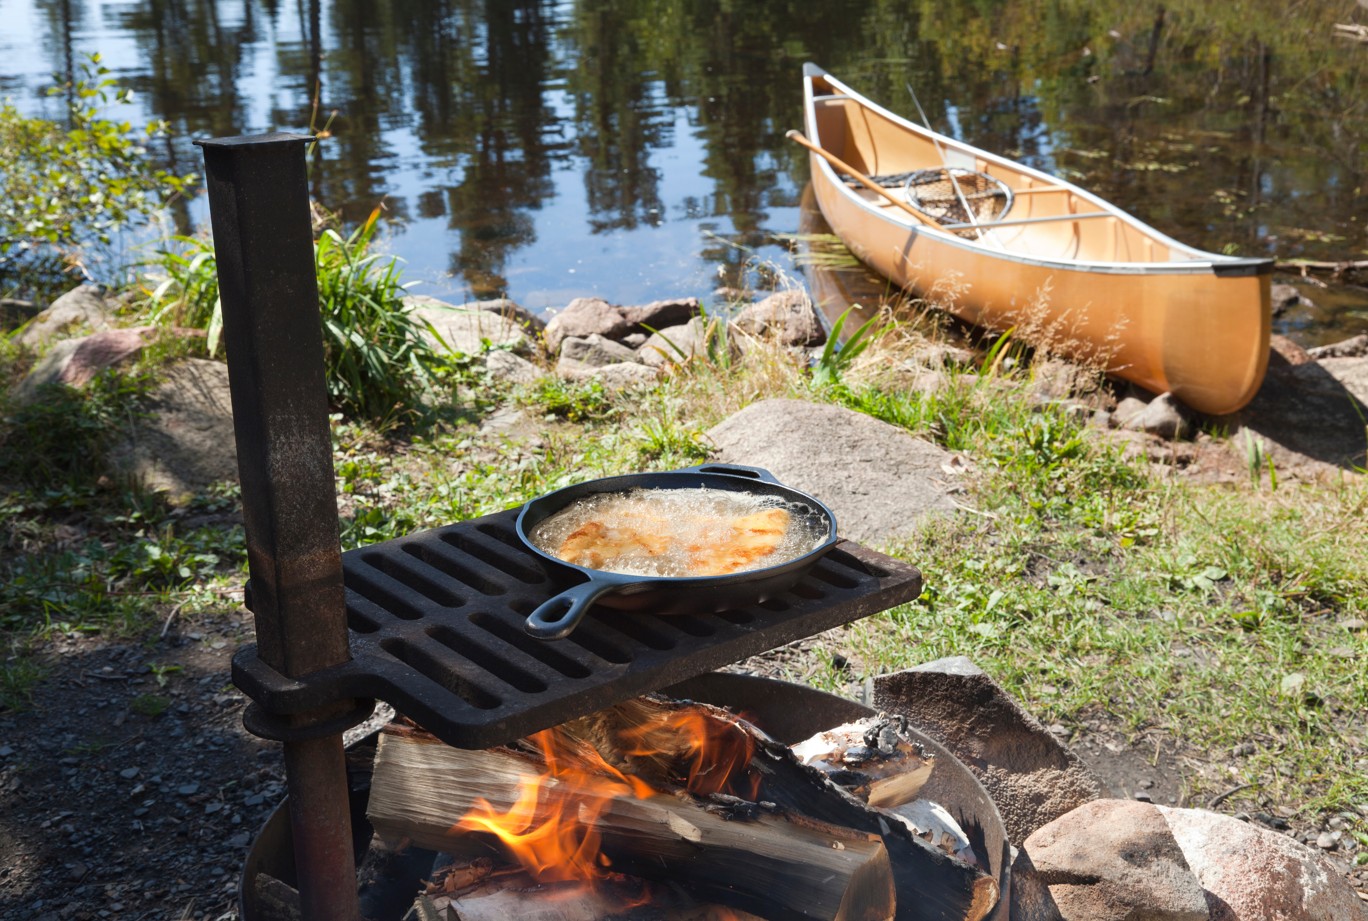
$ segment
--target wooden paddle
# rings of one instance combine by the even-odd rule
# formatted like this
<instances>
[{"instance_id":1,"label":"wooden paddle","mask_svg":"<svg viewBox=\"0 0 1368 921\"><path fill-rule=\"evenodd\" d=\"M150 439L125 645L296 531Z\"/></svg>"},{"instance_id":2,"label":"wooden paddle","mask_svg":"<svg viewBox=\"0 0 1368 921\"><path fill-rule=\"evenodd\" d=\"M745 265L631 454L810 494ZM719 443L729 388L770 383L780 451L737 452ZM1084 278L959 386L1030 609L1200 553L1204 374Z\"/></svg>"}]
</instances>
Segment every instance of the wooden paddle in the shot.
<instances>
[{"instance_id":1,"label":"wooden paddle","mask_svg":"<svg viewBox=\"0 0 1368 921\"><path fill-rule=\"evenodd\" d=\"M825 159L835 168L853 177L860 183L927 226L944 230L935 219L896 197L869 177L853 168L837 157L812 142L796 129L786 132L786 138L796 142Z\"/></svg>"}]
</instances>

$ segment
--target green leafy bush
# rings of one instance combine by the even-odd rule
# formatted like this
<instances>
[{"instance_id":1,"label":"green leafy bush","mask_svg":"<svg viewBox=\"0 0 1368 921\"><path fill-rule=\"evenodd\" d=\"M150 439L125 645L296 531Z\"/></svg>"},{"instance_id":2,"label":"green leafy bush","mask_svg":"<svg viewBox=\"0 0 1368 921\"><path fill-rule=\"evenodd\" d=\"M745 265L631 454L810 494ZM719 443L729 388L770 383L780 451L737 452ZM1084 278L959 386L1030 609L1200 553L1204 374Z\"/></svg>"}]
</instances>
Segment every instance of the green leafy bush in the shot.
<instances>
[{"instance_id":1,"label":"green leafy bush","mask_svg":"<svg viewBox=\"0 0 1368 921\"><path fill-rule=\"evenodd\" d=\"M81 77L71 85L55 87L52 93L68 93L67 124L23 116L8 100L0 104L0 150L6 151L0 173L0 271L12 277L51 266L54 254L73 261L81 244L108 243L115 231L157 212L194 179L193 175L178 176L150 164L143 140L165 133L165 122L148 124L139 135L129 123L102 117L101 109L110 104L130 104L132 91L119 89L97 54L81 65ZM30 274L28 285L42 284Z\"/></svg>"},{"instance_id":2,"label":"green leafy bush","mask_svg":"<svg viewBox=\"0 0 1368 921\"><path fill-rule=\"evenodd\" d=\"M423 336L429 328L405 301L399 259L370 251L380 211L377 207L364 224L345 237L333 228L325 229L316 241L315 254L328 392L332 405L347 415L375 420L393 419L411 412L425 392L454 367L450 359ZM156 282L145 301L149 322L206 329L209 354L218 352L221 339L221 308L218 297L217 270L211 241L195 237L174 237L175 246L159 252L150 279Z\"/></svg>"}]
</instances>

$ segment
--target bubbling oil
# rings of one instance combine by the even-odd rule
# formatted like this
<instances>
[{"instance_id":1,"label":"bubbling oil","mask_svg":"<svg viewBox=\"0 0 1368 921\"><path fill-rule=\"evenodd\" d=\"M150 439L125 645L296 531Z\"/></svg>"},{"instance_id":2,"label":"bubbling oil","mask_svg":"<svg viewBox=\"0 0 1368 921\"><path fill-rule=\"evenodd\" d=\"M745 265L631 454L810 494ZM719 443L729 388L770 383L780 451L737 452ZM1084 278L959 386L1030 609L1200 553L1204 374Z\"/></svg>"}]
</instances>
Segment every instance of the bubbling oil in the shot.
<instances>
[{"instance_id":1,"label":"bubbling oil","mask_svg":"<svg viewBox=\"0 0 1368 921\"><path fill-rule=\"evenodd\" d=\"M828 536L823 517L814 515L809 506L762 494L702 488L680 489L642 489L583 497L533 527L528 536L538 549L567 562L597 570L651 577L682 577L723 575L776 566L802 556L819 546Z\"/></svg>"}]
</instances>

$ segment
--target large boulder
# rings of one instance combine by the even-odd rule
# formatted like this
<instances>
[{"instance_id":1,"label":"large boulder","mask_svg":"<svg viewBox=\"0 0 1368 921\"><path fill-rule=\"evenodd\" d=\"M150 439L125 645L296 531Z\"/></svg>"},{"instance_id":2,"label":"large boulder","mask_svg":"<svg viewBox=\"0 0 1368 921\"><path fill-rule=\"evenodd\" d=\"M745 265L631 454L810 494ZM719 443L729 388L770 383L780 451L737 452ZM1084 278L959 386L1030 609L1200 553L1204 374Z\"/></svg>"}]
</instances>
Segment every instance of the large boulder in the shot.
<instances>
[{"instance_id":1,"label":"large boulder","mask_svg":"<svg viewBox=\"0 0 1368 921\"><path fill-rule=\"evenodd\" d=\"M1103 787L1099 779L996 682L967 658L954 656L874 679L874 702L880 710L906 715L918 728L945 746L977 776L996 804L1012 841L1020 843L1041 827L1102 795Z\"/></svg>"},{"instance_id":2,"label":"large boulder","mask_svg":"<svg viewBox=\"0 0 1368 921\"><path fill-rule=\"evenodd\" d=\"M16 341L21 345L37 350L57 339L83 329L97 331L109 328L111 312L99 287L91 285L81 285L58 298L47 308L41 312L16 336Z\"/></svg>"},{"instance_id":3,"label":"large boulder","mask_svg":"<svg viewBox=\"0 0 1368 921\"><path fill-rule=\"evenodd\" d=\"M102 370L122 364L137 356L156 334L154 326L133 328L109 329L83 337L57 341L42 359L40 359L15 389L15 401L26 404L35 398L40 388L50 383L59 383L76 388L83 388Z\"/></svg>"},{"instance_id":4,"label":"large boulder","mask_svg":"<svg viewBox=\"0 0 1368 921\"><path fill-rule=\"evenodd\" d=\"M1210 811L1158 807L1191 869L1206 892L1211 921L1368 921L1368 907L1323 855L1285 835Z\"/></svg>"},{"instance_id":5,"label":"large boulder","mask_svg":"<svg viewBox=\"0 0 1368 921\"><path fill-rule=\"evenodd\" d=\"M147 488L181 497L199 492L214 482L237 480L237 462L227 367L223 363L200 359L188 359L167 369L164 379L149 396L146 417L139 420L128 438L112 452L115 466L122 474L139 479Z\"/></svg>"},{"instance_id":6,"label":"large boulder","mask_svg":"<svg viewBox=\"0 0 1368 921\"><path fill-rule=\"evenodd\" d=\"M1338 342L1312 348L1307 350L1308 354L1313 358L1320 360L1328 358L1357 358L1368 357L1368 334L1360 334Z\"/></svg>"},{"instance_id":7,"label":"large boulder","mask_svg":"<svg viewBox=\"0 0 1368 921\"><path fill-rule=\"evenodd\" d=\"M1013 866L1013 918L1022 921L1208 921L1207 898L1163 816L1153 804L1111 799L1089 802L1033 832L1024 843L1023 851Z\"/></svg>"},{"instance_id":8,"label":"large boulder","mask_svg":"<svg viewBox=\"0 0 1368 921\"><path fill-rule=\"evenodd\" d=\"M646 327L657 330L687 322L700 313L701 307L697 298L670 299L654 301L644 305L621 307L621 313L633 332L644 331Z\"/></svg>"},{"instance_id":9,"label":"large boulder","mask_svg":"<svg viewBox=\"0 0 1368 921\"><path fill-rule=\"evenodd\" d=\"M582 338L574 337L565 338L561 345L560 356L597 367L616 363L636 361L636 352L627 346L597 334Z\"/></svg>"},{"instance_id":10,"label":"large boulder","mask_svg":"<svg viewBox=\"0 0 1368 921\"><path fill-rule=\"evenodd\" d=\"M952 512L956 508L948 495L943 468L953 457L947 451L883 421L838 406L776 398L755 403L714 427L708 434L720 453L718 460L767 468L784 483L811 493L833 509L841 535L864 542L885 543L910 536L930 516Z\"/></svg>"}]
</instances>

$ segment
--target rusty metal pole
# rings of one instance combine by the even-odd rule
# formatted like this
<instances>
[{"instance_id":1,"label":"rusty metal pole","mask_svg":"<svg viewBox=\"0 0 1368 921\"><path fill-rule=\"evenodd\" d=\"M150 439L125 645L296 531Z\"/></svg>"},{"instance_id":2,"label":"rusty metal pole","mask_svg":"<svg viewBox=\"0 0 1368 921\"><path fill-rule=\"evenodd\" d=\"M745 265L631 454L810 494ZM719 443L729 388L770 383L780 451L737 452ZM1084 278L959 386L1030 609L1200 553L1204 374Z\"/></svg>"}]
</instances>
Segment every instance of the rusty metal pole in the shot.
<instances>
[{"instance_id":1,"label":"rusty metal pole","mask_svg":"<svg viewBox=\"0 0 1368 921\"><path fill-rule=\"evenodd\" d=\"M305 162L306 135L276 134L202 141L220 289L251 580L251 599L261 660L287 678L297 678L349 661L349 654L310 210ZM299 731L282 735L302 915L305 921L355 921L359 918L347 783L340 730L312 739L306 727L318 727L355 704L347 700L328 710L292 718Z\"/></svg>"}]
</instances>

